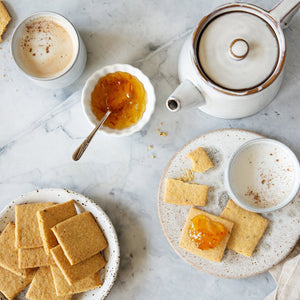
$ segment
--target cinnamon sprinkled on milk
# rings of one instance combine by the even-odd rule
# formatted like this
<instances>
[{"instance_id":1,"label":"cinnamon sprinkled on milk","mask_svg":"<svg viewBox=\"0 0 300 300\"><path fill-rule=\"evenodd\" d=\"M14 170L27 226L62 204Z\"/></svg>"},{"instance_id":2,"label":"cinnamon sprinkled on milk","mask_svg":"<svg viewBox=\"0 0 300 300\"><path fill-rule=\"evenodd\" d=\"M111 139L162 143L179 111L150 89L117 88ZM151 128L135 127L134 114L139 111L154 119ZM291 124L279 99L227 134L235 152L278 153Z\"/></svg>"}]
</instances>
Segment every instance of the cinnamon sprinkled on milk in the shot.
<instances>
[{"instance_id":1,"label":"cinnamon sprinkled on milk","mask_svg":"<svg viewBox=\"0 0 300 300\"><path fill-rule=\"evenodd\" d=\"M267 144L253 144L241 151L233 162L230 174L232 186L233 190L237 196L250 205L261 208L265 208L278 205L286 198L288 197L295 183L296 171L292 160L284 150L273 144L265 143Z\"/></svg>"}]
</instances>

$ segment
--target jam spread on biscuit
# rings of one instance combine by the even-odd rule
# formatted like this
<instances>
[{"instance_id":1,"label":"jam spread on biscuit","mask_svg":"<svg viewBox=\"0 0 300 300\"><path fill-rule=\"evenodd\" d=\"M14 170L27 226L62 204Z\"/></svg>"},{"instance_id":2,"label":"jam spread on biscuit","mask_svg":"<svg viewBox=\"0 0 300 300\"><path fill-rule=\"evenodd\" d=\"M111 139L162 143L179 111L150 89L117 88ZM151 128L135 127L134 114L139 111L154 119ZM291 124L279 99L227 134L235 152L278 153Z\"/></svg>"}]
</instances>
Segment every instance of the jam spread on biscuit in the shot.
<instances>
[{"instance_id":1,"label":"jam spread on biscuit","mask_svg":"<svg viewBox=\"0 0 300 300\"><path fill-rule=\"evenodd\" d=\"M137 123L141 118L145 110L147 101L146 92L142 83L134 76L125 72L117 72L113 73L110 73L99 79L91 95L91 107L92 111L99 121L109 109L111 113L103 125L114 129L122 129L127 128Z\"/></svg>"},{"instance_id":2,"label":"jam spread on biscuit","mask_svg":"<svg viewBox=\"0 0 300 300\"><path fill-rule=\"evenodd\" d=\"M191 220L191 224L188 232L189 236L196 246L198 248L202 250L206 250L208 249L215 248L223 239L228 233L228 231L224 225L218 222L213 221L209 217L202 215L198 215Z\"/></svg>"}]
</instances>

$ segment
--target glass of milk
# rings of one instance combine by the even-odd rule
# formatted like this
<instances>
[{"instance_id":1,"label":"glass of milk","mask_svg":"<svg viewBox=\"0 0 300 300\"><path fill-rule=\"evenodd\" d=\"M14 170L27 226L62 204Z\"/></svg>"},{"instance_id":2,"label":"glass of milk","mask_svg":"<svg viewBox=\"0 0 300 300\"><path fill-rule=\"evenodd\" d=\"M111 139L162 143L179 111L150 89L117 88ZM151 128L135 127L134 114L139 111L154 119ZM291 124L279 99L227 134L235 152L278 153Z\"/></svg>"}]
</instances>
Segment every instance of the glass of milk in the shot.
<instances>
[{"instance_id":1,"label":"glass of milk","mask_svg":"<svg viewBox=\"0 0 300 300\"><path fill-rule=\"evenodd\" d=\"M244 143L232 156L225 172L225 183L231 198L240 206L248 210L261 213L273 211L283 207L293 200L299 189L300 181L300 168L298 159L292 151L285 145L273 139L260 138Z\"/></svg>"}]
</instances>

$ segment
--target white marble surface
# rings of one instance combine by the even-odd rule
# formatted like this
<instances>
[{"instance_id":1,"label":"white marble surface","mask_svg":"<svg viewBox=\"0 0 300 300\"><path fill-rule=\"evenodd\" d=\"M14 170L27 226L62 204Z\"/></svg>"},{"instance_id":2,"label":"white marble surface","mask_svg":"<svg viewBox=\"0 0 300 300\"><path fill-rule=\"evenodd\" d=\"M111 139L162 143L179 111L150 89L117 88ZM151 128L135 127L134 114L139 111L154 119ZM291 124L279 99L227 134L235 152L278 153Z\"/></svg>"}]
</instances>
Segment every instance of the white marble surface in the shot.
<instances>
[{"instance_id":1,"label":"white marble surface","mask_svg":"<svg viewBox=\"0 0 300 300\"><path fill-rule=\"evenodd\" d=\"M0 49L0 209L20 194L39 188L50 187L67 188L82 193L96 201L108 214L116 227L121 247L121 265L118 279L108 299L242 299L262 299L276 287L269 273L242 280L231 280L212 277L194 269L178 257L168 243L161 230L157 214L156 201L157 187L164 167L175 151L191 139L207 131L227 127L249 129L287 143L300 158L300 107L299 103L300 81L300 39L300 13L295 16L289 28L285 30L288 51L285 78L278 96L268 107L254 116L239 120L224 120L213 118L197 110L191 110L185 113L171 114L166 110L164 101L177 84L177 61L179 52L184 40L203 16L224 1L220 0L151 1L129 0L103 1L85 0L22 1L10 0L5 2L13 18ZM152 81L156 90L157 100L156 110L149 124L140 132L129 137L113 138L98 134L80 162L73 162L70 155L91 129L83 114L80 103L80 92L85 81L92 72L105 65L113 63L129 63L140 68ZM18 71L11 57L9 43L13 29L20 20L31 13L42 10L52 10L63 14L73 22L80 32L88 50L88 62L84 73L79 80L69 87L59 90L46 90L35 86ZM275 4L276 0L260 1L253 2L269 10ZM167 137L160 136L156 129L167 132Z\"/></svg>"}]
</instances>

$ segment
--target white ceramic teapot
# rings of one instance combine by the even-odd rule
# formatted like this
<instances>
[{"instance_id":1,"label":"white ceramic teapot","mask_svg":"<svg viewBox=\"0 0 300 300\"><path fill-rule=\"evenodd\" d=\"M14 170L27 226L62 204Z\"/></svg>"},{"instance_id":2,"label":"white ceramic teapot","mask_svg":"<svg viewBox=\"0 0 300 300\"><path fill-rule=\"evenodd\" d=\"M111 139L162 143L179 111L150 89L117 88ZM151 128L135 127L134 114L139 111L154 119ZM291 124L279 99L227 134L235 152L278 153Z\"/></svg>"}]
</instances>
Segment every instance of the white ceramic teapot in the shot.
<instances>
[{"instance_id":1,"label":"white ceramic teapot","mask_svg":"<svg viewBox=\"0 0 300 300\"><path fill-rule=\"evenodd\" d=\"M270 103L277 93L282 82L286 53L286 47L284 35L282 29L288 26L291 19L300 6L300 0L283 0L268 12L254 5L243 3L232 3L221 6L202 19L196 29L184 44L180 54L178 72L181 83L166 101L167 108L175 113L181 109L196 106L206 113L216 117L231 119L245 117L256 113Z\"/></svg>"}]
</instances>

